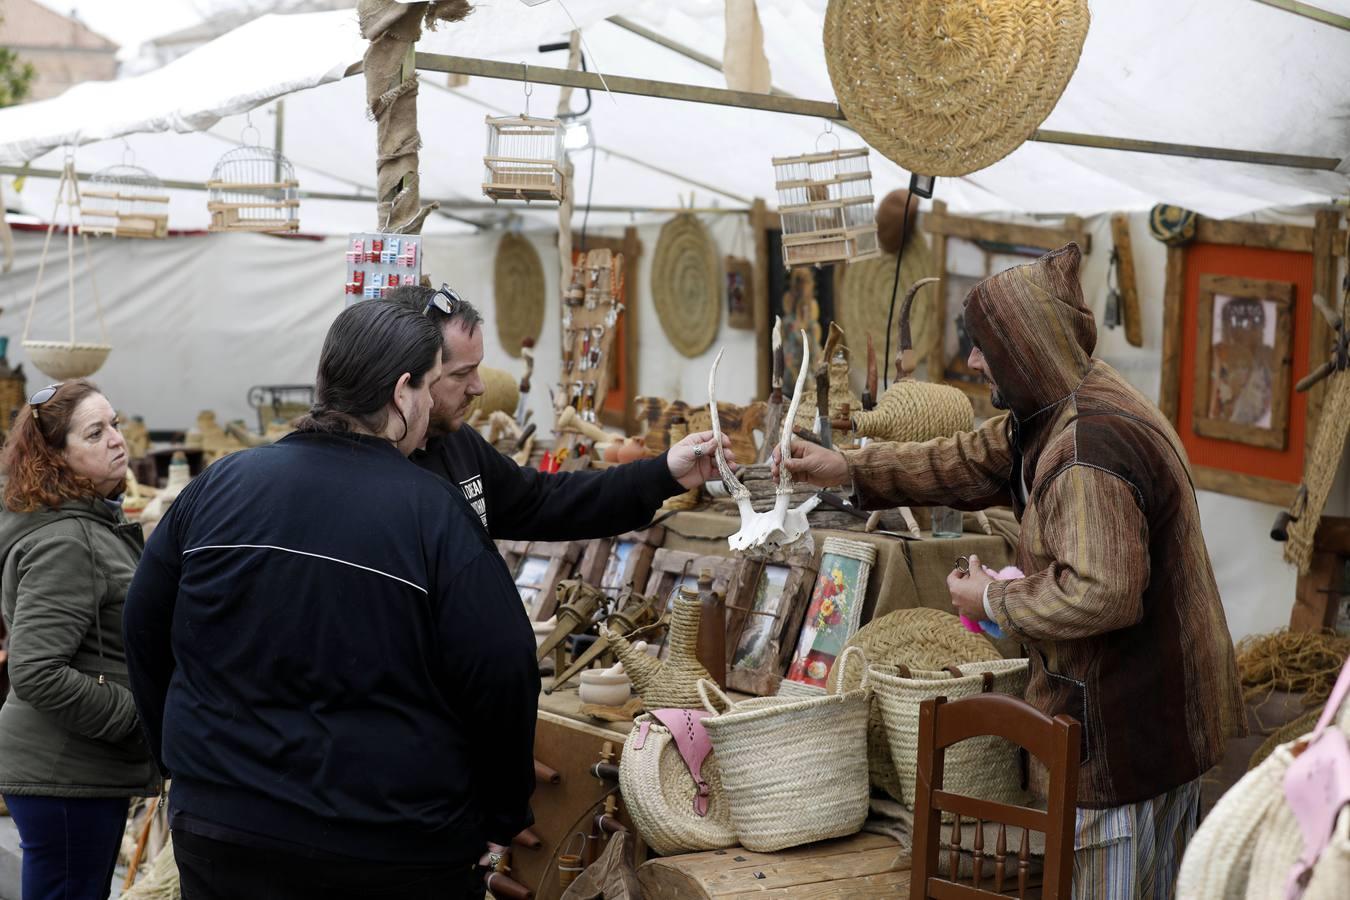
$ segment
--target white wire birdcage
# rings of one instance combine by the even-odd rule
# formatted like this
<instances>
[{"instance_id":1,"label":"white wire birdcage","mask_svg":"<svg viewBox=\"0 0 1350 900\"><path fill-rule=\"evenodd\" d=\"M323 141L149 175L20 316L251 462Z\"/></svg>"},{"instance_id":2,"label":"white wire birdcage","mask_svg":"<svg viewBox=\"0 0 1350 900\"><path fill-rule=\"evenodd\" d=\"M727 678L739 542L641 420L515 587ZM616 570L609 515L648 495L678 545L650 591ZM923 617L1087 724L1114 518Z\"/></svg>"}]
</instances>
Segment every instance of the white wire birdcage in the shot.
<instances>
[{"instance_id":1,"label":"white wire birdcage","mask_svg":"<svg viewBox=\"0 0 1350 900\"><path fill-rule=\"evenodd\" d=\"M224 154L216 164L208 184L208 209L212 215L208 231L240 231L290 233L298 231L298 186L291 163L282 154L241 137L242 145ZM256 134L258 130L250 124L245 127L244 136L251 130Z\"/></svg>"},{"instance_id":2,"label":"white wire birdcage","mask_svg":"<svg viewBox=\"0 0 1350 900\"><path fill-rule=\"evenodd\" d=\"M90 175L82 192L80 233L98 236L109 235L119 238L139 238L156 239L167 237L168 209L169 200L158 177L144 168L134 164L134 156L129 147L124 153L122 163L101 169Z\"/></svg>"},{"instance_id":3,"label":"white wire birdcage","mask_svg":"<svg viewBox=\"0 0 1350 900\"><path fill-rule=\"evenodd\" d=\"M782 249L785 266L857 261L881 255L877 239L868 148L815 152L798 156L772 158L782 225Z\"/></svg>"},{"instance_id":4,"label":"white wire birdcage","mask_svg":"<svg viewBox=\"0 0 1350 900\"><path fill-rule=\"evenodd\" d=\"M487 117L488 135L483 193L495 201L501 199L560 201L564 198L563 129L559 119L523 116Z\"/></svg>"}]
</instances>

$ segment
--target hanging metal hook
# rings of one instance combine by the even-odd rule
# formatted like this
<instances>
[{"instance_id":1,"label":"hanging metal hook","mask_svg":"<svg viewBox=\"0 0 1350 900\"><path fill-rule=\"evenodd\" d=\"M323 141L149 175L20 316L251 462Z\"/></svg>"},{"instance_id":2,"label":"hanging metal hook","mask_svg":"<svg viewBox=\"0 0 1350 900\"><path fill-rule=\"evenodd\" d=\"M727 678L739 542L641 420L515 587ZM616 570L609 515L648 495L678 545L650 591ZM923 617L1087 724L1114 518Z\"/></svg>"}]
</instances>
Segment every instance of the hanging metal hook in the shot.
<instances>
[{"instance_id":1,"label":"hanging metal hook","mask_svg":"<svg viewBox=\"0 0 1350 900\"><path fill-rule=\"evenodd\" d=\"M122 155L122 165L127 166L134 165L135 157L135 152L127 139L123 136L122 141L124 148Z\"/></svg>"},{"instance_id":2,"label":"hanging metal hook","mask_svg":"<svg viewBox=\"0 0 1350 900\"><path fill-rule=\"evenodd\" d=\"M245 116L245 127L241 130L240 141L246 146L260 146L261 142L261 134L258 128L254 126L251 120L251 110L246 110L244 114ZM258 137L253 144L249 144L246 136L250 130Z\"/></svg>"},{"instance_id":3,"label":"hanging metal hook","mask_svg":"<svg viewBox=\"0 0 1350 900\"><path fill-rule=\"evenodd\" d=\"M529 119L529 103L533 91L533 87L528 78L528 63L522 61L523 73L523 87L525 98L525 112L524 117Z\"/></svg>"}]
</instances>

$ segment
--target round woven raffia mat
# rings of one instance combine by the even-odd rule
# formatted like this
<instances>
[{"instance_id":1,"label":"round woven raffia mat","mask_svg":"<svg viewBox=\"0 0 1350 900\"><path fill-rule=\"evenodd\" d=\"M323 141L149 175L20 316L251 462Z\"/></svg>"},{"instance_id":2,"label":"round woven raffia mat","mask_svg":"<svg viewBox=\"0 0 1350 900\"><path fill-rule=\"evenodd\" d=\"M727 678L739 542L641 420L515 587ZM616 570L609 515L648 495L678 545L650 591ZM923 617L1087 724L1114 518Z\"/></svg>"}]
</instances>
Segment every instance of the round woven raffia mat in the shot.
<instances>
[{"instance_id":1,"label":"round woven raffia mat","mask_svg":"<svg viewBox=\"0 0 1350 900\"><path fill-rule=\"evenodd\" d=\"M686 357L700 356L712 343L719 328L722 291L720 260L716 247L702 224L693 214L679 214L662 227L652 262L651 291L654 304L664 332L674 348Z\"/></svg>"},{"instance_id":2,"label":"round woven raffia mat","mask_svg":"<svg viewBox=\"0 0 1350 900\"><path fill-rule=\"evenodd\" d=\"M529 240L519 235L509 232L504 234L498 246L494 268L494 313L499 339L504 350L512 357L520 357L524 338L539 339L543 326L546 300L544 272L539 255Z\"/></svg>"},{"instance_id":3,"label":"round woven raffia mat","mask_svg":"<svg viewBox=\"0 0 1350 900\"><path fill-rule=\"evenodd\" d=\"M977 171L1006 156L1026 140L1053 109L1076 67L1089 24L1088 0L853 0L829 0L823 33L827 66L838 101L852 127L876 150L908 170L934 176L958 176Z\"/></svg>"},{"instance_id":4,"label":"round woven raffia mat","mask_svg":"<svg viewBox=\"0 0 1350 900\"><path fill-rule=\"evenodd\" d=\"M854 390L861 391L865 377L866 335L872 335L879 371L884 367L894 379L893 361L884 359L887 319L895 276L896 257L893 253L843 266L837 286L835 308L855 363L850 374ZM891 322L891 355L898 350L899 333L898 320L905 290L918 279L935 274L930 250L924 235L910 235L902 262L895 315ZM911 308L911 333L917 357L921 361L933 350L938 335L937 312L940 306L936 291L929 289L920 291Z\"/></svg>"},{"instance_id":5,"label":"round woven raffia mat","mask_svg":"<svg viewBox=\"0 0 1350 900\"><path fill-rule=\"evenodd\" d=\"M907 666L910 670L940 671L949 666L1002 659L1000 653L986 637L965 630L955 615L937 609L917 608L891 612L864 626L849 639L846 646L859 646L863 650L869 665L874 667ZM873 703L869 712L868 734L869 777L873 786L883 789L898 802L902 800L901 782L891 757L890 744L877 704ZM847 690L855 689L861 673L850 672L845 684ZM830 693L836 689L838 667L833 667L827 682Z\"/></svg>"}]
</instances>

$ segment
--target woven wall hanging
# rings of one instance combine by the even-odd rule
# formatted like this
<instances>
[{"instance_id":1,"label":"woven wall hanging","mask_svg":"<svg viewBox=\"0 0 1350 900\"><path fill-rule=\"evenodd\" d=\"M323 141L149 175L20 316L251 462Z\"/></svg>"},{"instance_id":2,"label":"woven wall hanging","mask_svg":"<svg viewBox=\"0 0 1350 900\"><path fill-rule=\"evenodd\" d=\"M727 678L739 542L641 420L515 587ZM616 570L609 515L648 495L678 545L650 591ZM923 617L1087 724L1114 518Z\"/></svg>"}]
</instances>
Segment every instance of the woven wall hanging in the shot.
<instances>
[{"instance_id":1,"label":"woven wall hanging","mask_svg":"<svg viewBox=\"0 0 1350 900\"><path fill-rule=\"evenodd\" d=\"M516 233L505 233L498 245L494 267L495 317L499 339L504 350L512 357L521 357L522 341L527 337L539 341L543 325L546 301L544 271L539 255L529 240Z\"/></svg>"},{"instance_id":2,"label":"woven wall hanging","mask_svg":"<svg viewBox=\"0 0 1350 900\"><path fill-rule=\"evenodd\" d=\"M955 177L977 171L1003 158L1025 141L1053 109L1076 67L1089 24L1088 0L1005 0L995 3L973 0L829 0L823 33L827 67L840 105L849 122L872 147L906 169L926 175Z\"/></svg>"},{"instance_id":3,"label":"woven wall hanging","mask_svg":"<svg viewBox=\"0 0 1350 900\"><path fill-rule=\"evenodd\" d=\"M872 335L879 368L885 365L887 372L893 372L892 360L883 360L887 319L895 276L896 258L892 253L856 263L841 269L836 287L835 308L848 344L856 359L864 360L867 335ZM901 270L895 317L891 322L891 349L893 354L898 345L898 327L899 302L907 287L921 278L936 274L928 244L922 235L915 234L908 239ZM939 335L937 324L941 303L935 292L918 297L911 311L911 332L918 359L923 359L932 350ZM851 373L859 391L865 374L864 366L858 364Z\"/></svg>"},{"instance_id":4,"label":"woven wall hanging","mask_svg":"<svg viewBox=\"0 0 1350 900\"><path fill-rule=\"evenodd\" d=\"M693 214L683 213L666 223L660 233L652 264L651 285L652 298L664 332L674 348L686 357L697 357L707 350L716 336L720 322L720 308L724 290L718 251L702 223Z\"/></svg>"}]
</instances>

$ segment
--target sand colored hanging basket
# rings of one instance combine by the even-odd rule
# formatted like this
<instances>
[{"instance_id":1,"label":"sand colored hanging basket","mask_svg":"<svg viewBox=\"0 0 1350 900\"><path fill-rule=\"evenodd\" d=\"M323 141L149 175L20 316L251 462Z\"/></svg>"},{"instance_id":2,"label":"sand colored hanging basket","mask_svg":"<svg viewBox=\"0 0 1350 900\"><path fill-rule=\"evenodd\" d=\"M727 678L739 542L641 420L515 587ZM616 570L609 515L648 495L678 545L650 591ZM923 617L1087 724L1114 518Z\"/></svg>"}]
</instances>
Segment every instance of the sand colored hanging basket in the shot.
<instances>
[{"instance_id":1,"label":"sand colored hanging basket","mask_svg":"<svg viewBox=\"0 0 1350 900\"><path fill-rule=\"evenodd\" d=\"M718 332L723 288L719 254L705 227L693 214L683 213L668 221L660 232L652 264L651 291L657 314L667 338L675 349L686 357L698 357L710 347Z\"/></svg>"},{"instance_id":2,"label":"sand colored hanging basket","mask_svg":"<svg viewBox=\"0 0 1350 900\"><path fill-rule=\"evenodd\" d=\"M67 157L57 190L57 199L45 237L30 305L26 319L21 343L30 361L47 376L57 381L86 377L100 369L112 348L108 340L93 269L87 234L80 234L83 245L88 294L92 296L101 342L76 341L76 306L74 238L79 226L78 212L81 207L81 194L75 174L73 157ZM63 205L67 208L68 220L66 240L68 340L30 340L29 335L59 211Z\"/></svg>"},{"instance_id":3,"label":"sand colored hanging basket","mask_svg":"<svg viewBox=\"0 0 1350 900\"><path fill-rule=\"evenodd\" d=\"M906 169L926 175L958 176L977 171L1003 158L1023 143L1052 111L1076 67L1089 24L1088 0L893 0L830 0L825 18L824 41L828 71L839 102L850 123L872 147Z\"/></svg>"},{"instance_id":4,"label":"sand colored hanging basket","mask_svg":"<svg viewBox=\"0 0 1350 900\"><path fill-rule=\"evenodd\" d=\"M519 234L507 232L498 244L494 267L494 313L500 342L504 350L512 357L521 357L523 339L528 338L538 341L543 327L546 301L544 271L539 255L530 241Z\"/></svg>"}]
</instances>

